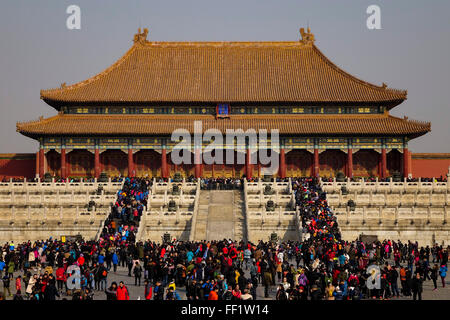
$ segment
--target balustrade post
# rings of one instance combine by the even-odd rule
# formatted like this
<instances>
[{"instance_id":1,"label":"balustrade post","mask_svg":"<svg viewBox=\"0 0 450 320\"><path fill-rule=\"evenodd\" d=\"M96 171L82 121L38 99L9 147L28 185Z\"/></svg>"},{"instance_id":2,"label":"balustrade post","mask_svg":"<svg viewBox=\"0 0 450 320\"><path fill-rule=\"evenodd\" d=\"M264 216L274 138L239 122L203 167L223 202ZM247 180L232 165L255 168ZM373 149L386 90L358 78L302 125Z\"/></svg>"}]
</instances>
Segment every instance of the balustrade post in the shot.
<instances>
[{"instance_id":1,"label":"balustrade post","mask_svg":"<svg viewBox=\"0 0 450 320\"><path fill-rule=\"evenodd\" d=\"M279 210L279 223L281 226L282 214L282 208L280 205Z\"/></svg>"},{"instance_id":2,"label":"balustrade post","mask_svg":"<svg viewBox=\"0 0 450 320\"><path fill-rule=\"evenodd\" d=\"M446 223L448 215L448 207L446 206L444 206L444 216L443 223Z\"/></svg>"}]
</instances>

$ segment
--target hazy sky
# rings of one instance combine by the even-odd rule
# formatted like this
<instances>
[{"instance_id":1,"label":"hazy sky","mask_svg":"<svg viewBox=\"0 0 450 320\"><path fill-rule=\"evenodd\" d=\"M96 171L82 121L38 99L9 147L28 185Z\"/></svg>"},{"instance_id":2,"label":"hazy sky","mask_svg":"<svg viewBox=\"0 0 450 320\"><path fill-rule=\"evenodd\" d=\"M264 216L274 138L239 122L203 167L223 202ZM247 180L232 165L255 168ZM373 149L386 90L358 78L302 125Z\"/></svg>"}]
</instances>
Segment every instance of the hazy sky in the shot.
<instances>
[{"instance_id":1,"label":"hazy sky","mask_svg":"<svg viewBox=\"0 0 450 320\"><path fill-rule=\"evenodd\" d=\"M162 1L134 0L0 0L0 105L2 112L0 119L0 153L36 152L38 143L16 132L16 122L34 120L42 115L46 117L56 114L55 110L40 100L40 90L58 87L64 82L68 84L84 80L108 67L127 51L139 26L150 28L149 40L160 41L290 41L299 39L299 28L309 24L316 37L316 44L326 56L346 71L364 80L379 85L385 81L391 88L408 89L408 100L391 113L397 116L407 115L411 119L432 121L432 132L409 143L413 152L450 152L450 18L450 0L421 1L417 0L254 0L168 0ZM368 30L366 26L366 8L373 4L380 5L382 30ZM66 8L73 4L81 7L81 30L67 30L66 25Z\"/></svg>"}]
</instances>

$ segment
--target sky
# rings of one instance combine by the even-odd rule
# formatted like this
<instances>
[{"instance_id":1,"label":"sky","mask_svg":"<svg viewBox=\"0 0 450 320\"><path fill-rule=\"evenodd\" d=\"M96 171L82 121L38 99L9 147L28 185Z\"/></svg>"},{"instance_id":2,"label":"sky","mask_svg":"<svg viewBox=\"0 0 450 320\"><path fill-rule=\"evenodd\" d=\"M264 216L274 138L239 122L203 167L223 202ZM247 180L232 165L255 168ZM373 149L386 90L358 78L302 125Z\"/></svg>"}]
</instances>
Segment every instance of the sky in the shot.
<instances>
[{"instance_id":1,"label":"sky","mask_svg":"<svg viewBox=\"0 0 450 320\"><path fill-rule=\"evenodd\" d=\"M408 90L408 100L390 111L393 115L432 123L432 132L410 142L409 147L413 152L450 152L450 58L450 1L446 0L271 0L166 0L162 1L142 0L0 0L0 153L28 153L38 151L38 142L16 132L16 123L55 115L56 111L40 99L40 90L59 87L63 82L70 84L84 80L104 70L122 56L131 47L134 34L140 26L149 28L149 41L295 41L299 39L299 28L309 25L316 38L316 45L330 60L349 73L363 80L379 85L385 82L389 87ZM69 15L65 11L72 4L81 8L81 30L69 30L65 24ZM369 16L366 11L370 5L378 5L381 10L381 30L369 30L365 22Z\"/></svg>"}]
</instances>

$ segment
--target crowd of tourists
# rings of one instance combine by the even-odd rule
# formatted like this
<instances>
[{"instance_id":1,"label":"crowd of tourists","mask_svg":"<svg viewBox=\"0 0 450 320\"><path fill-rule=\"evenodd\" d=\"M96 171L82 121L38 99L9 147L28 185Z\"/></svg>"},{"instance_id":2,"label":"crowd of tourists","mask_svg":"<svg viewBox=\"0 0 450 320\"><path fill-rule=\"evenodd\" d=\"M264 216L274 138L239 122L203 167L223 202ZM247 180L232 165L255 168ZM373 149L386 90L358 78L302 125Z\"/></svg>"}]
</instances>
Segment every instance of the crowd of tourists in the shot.
<instances>
[{"instance_id":1,"label":"crowd of tourists","mask_svg":"<svg viewBox=\"0 0 450 320\"><path fill-rule=\"evenodd\" d=\"M0 276L3 281L3 294L0 299L11 298L15 299L46 300L64 299L89 300L95 297L110 300L133 300L128 288L133 283L141 289L146 300L181 300L180 287L188 300L251 300L265 298L274 298L280 300L348 300L397 298L401 296L422 299L423 281L433 281L434 290L445 286L449 248L436 245L429 247L420 247L418 243L387 240L368 243L358 240L348 242L341 239L337 220L327 203L325 194L316 179L293 179L292 184L303 225L303 241L271 241L254 243L228 240L203 242L185 242L174 239L163 243L135 241L141 215L147 203L152 180L125 177L122 189L118 191L116 201L97 241L86 241L82 239L55 239L17 244L10 242L1 247L0 258ZM127 269L130 283L116 282L111 279L111 273L116 273L119 266ZM205 185L220 184L236 185L238 180L203 181ZM257 294L257 287L264 287L262 297ZM78 278L80 282L80 288L72 288ZM372 266L377 266L375 274L371 274ZM275 286L277 293L273 296L272 291Z\"/></svg>"},{"instance_id":2,"label":"crowd of tourists","mask_svg":"<svg viewBox=\"0 0 450 320\"><path fill-rule=\"evenodd\" d=\"M242 190L243 188L243 180L241 179L229 178L206 178L200 180L201 189L204 190Z\"/></svg>"}]
</instances>

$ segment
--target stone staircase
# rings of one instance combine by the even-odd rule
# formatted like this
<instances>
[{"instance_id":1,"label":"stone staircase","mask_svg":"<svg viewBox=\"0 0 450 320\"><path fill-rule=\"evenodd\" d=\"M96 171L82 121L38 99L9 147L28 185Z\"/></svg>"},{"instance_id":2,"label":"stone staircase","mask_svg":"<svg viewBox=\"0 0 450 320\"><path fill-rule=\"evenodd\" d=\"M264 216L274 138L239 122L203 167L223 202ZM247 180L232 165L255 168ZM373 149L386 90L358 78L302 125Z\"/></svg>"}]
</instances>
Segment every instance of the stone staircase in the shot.
<instances>
[{"instance_id":1,"label":"stone staircase","mask_svg":"<svg viewBox=\"0 0 450 320\"><path fill-rule=\"evenodd\" d=\"M210 191L205 190L201 190L200 192L198 210L195 226L192 226L193 230L194 236L193 235L194 240L206 240L207 228L208 216L210 196Z\"/></svg>"},{"instance_id":2,"label":"stone staircase","mask_svg":"<svg viewBox=\"0 0 450 320\"><path fill-rule=\"evenodd\" d=\"M217 240L228 239L239 240L246 238L245 225L245 219L243 210L244 204L243 196L241 191L233 190L201 190L198 211L195 226L193 226L194 238L195 241L204 240Z\"/></svg>"}]
</instances>

